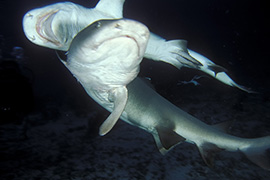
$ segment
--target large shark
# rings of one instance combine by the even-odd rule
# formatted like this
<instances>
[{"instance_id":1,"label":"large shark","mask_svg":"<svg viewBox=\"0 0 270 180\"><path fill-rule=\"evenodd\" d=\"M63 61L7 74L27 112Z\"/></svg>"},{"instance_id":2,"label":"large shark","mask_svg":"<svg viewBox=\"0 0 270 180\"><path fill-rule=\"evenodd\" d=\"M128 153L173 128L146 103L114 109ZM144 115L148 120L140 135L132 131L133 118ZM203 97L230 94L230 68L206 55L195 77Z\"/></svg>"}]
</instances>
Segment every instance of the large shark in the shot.
<instances>
[{"instance_id":1,"label":"large shark","mask_svg":"<svg viewBox=\"0 0 270 180\"><path fill-rule=\"evenodd\" d=\"M143 129L152 134L161 153L165 154L176 145L184 141L195 144L198 148L206 164L212 165L213 161L212 157L214 153L222 150L233 151L238 151L242 152L253 162L266 170L270 170L270 161L267 153L270 148L270 136L252 139L242 138L230 135L226 133L221 129L216 126L211 126L204 123L183 111L162 97L151 88L144 83L141 79L136 78L127 85L128 97L124 110L121 115L121 119L130 124ZM98 103L110 112L114 112L114 103L108 98L100 98L101 94L97 91L93 90L92 85L86 81L80 81L86 92ZM53 37L55 34L42 26L37 26L43 30L38 29L42 35L49 35L49 40L56 43L58 39L58 35ZM51 28L51 22L52 15L47 16L48 20L42 19L42 24ZM63 62L69 69L69 59L67 62L63 61ZM82 72L85 67L78 66L78 72L81 68ZM75 46L77 43L74 38ZM29 13L27 16L31 18ZM41 18L45 18L42 15ZM61 44L65 42L60 42Z\"/></svg>"},{"instance_id":2,"label":"large shark","mask_svg":"<svg viewBox=\"0 0 270 180\"><path fill-rule=\"evenodd\" d=\"M31 10L24 15L23 22L23 27L26 37L32 42L38 45L58 50L67 51L73 38L74 38L77 33L95 21L102 19L117 19L123 17L123 5L126 0L100 0L94 8L88 8L69 2L62 2L35 9ZM212 76L222 82L228 85L233 86L250 93L249 89L239 85L232 80L226 73L225 69L217 65L207 58L194 51L187 49L187 41L183 40L173 40L167 41L163 38L155 34L151 33L144 57L157 61L162 61L171 64L179 69L184 66L186 67L198 69Z\"/></svg>"},{"instance_id":3,"label":"large shark","mask_svg":"<svg viewBox=\"0 0 270 180\"><path fill-rule=\"evenodd\" d=\"M92 24L78 33L73 40L68 51L67 60L65 63L66 66L77 79L82 84L95 93L101 102L105 101L113 103L113 110L109 117L105 120L100 129L100 135L104 135L110 131L121 115L125 107L128 96L126 85L136 78L139 72L140 67L139 66L143 58L150 33L147 27L137 21L126 19L121 19L119 20L100 20Z\"/></svg>"},{"instance_id":4,"label":"large shark","mask_svg":"<svg viewBox=\"0 0 270 180\"><path fill-rule=\"evenodd\" d=\"M35 44L58 50L67 51L73 38L74 38L77 33L90 24L98 20L105 19L116 19L123 18L123 5L126 0L100 0L98 4L93 8L86 8L70 2L63 2L50 5L32 10L26 13L23 19L23 27L26 37ZM155 59L166 58L162 60L170 62L176 61L183 65L196 68L202 64L189 55L187 51L187 42L184 40L175 40L173 41L162 41L162 45L158 45L163 49L155 49L155 43L150 43L147 48L145 55L146 58L157 57ZM158 50L155 55L151 53ZM150 38L150 41L155 40L155 38ZM170 55L167 59L167 54ZM161 52L167 52L165 54Z\"/></svg>"},{"instance_id":5,"label":"large shark","mask_svg":"<svg viewBox=\"0 0 270 180\"><path fill-rule=\"evenodd\" d=\"M220 124L214 126L206 124L175 106L156 92L143 80L137 77L131 83L127 85L128 93L128 100L120 118L124 121L136 127L138 127L152 134L160 153L164 155L174 147L183 142L191 143L196 145L204 161L208 166L213 167L215 154L221 151L241 152L244 153L247 158L265 170L270 170L270 160L269 156L270 142L270 136L249 139L237 137L226 133L226 124L224 129ZM88 84L82 84L82 85L89 96L106 109L111 112L113 111L113 103L104 99L102 100L96 92L91 89Z\"/></svg>"},{"instance_id":6,"label":"large shark","mask_svg":"<svg viewBox=\"0 0 270 180\"><path fill-rule=\"evenodd\" d=\"M269 156L270 142L270 136L252 139L242 138L230 135L226 133L226 128L222 128L222 125L211 126L206 124L194 117L183 111L162 97L139 78L137 78L127 86L129 92L128 101L124 111L121 117L123 120L132 125L142 128L152 134L161 153L164 154L176 145L184 141L195 144L198 148L203 159L207 165L212 166L214 154L222 150L233 151L238 151L242 152L253 162L266 170L270 170L270 160ZM109 107L110 102L100 102L91 91L85 89L88 94L100 104L108 110L111 111Z\"/></svg>"}]
</instances>

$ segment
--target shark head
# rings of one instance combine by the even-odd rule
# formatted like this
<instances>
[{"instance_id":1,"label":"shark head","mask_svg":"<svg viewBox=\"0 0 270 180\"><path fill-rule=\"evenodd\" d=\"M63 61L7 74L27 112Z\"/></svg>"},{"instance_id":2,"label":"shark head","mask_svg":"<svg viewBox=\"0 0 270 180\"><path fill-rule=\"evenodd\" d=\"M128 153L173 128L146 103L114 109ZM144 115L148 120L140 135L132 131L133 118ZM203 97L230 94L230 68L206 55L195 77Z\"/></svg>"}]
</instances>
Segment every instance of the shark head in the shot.
<instances>
[{"instance_id":1,"label":"shark head","mask_svg":"<svg viewBox=\"0 0 270 180\"><path fill-rule=\"evenodd\" d=\"M38 45L58 50L62 50L66 51L68 49L71 42L73 38L79 31L85 27L85 24L81 26L77 25L78 19L78 14L76 10L81 8L81 12L86 9L82 7L68 2L58 3L47 6L40 8L34 9L27 12L23 18L23 26L24 32L27 38L32 42Z\"/></svg>"},{"instance_id":2,"label":"shark head","mask_svg":"<svg viewBox=\"0 0 270 180\"><path fill-rule=\"evenodd\" d=\"M123 17L122 13L123 9L124 0L100 0L97 5L93 8L86 8L82 6L69 2L62 2L53 4L39 8L33 9L26 13L23 19L23 26L24 32L27 38L32 42L38 45L49 48L57 50L67 51L69 48L71 42L75 35L90 24L98 20L103 19L118 19Z\"/></svg>"},{"instance_id":3,"label":"shark head","mask_svg":"<svg viewBox=\"0 0 270 180\"><path fill-rule=\"evenodd\" d=\"M72 73L82 84L84 86L90 87L94 89L108 92L111 88L115 88L126 85L132 81L139 73L139 65L141 62L146 49L150 33L147 27L138 21L127 19L119 19L117 20L101 20L93 23L78 33L73 40L67 53L67 60L65 64L66 66Z\"/></svg>"},{"instance_id":4,"label":"shark head","mask_svg":"<svg viewBox=\"0 0 270 180\"><path fill-rule=\"evenodd\" d=\"M68 59L76 59L76 61L85 64L93 63L97 62L98 63L102 61L114 59L125 59L129 63L135 61L126 59L140 59L140 61L136 61L136 66L139 64L144 55L150 33L147 27L141 23L137 21L128 19L119 19L117 20L103 20L97 21L93 23L84 29L75 37L70 46L68 53ZM126 70L129 71L129 69Z\"/></svg>"}]
</instances>

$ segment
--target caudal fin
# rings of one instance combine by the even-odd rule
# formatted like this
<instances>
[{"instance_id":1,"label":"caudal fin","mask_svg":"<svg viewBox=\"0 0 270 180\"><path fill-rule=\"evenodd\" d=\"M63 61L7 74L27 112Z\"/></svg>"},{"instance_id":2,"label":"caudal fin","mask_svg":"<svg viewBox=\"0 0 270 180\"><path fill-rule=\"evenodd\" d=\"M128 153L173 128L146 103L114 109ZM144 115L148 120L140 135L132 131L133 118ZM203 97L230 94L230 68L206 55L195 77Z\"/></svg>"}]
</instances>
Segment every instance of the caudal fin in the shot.
<instances>
[{"instance_id":1,"label":"caudal fin","mask_svg":"<svg viewBox=\"0 0 270 180\"><path fill-rule=\"evenodd\" d=\"M234 82L230 83L235 87L236 87L248 93L252 93L255 94L259 92L253 91L251 89L244 86L238 84Z\"/></svg>"},{"instance_id":2,"label":"caudal fin","mask_svg":"<svg viewBox=\"0 0 270 180\"><path fill-rule=\"evenodd\" d=\"M239 149L246 155L247 158L257 165L266 170L270 171L270 136L266 136L268 137L257 138L252 140L253 141L252 145L248 148L243 149Z\"/></svg>"}]
</instances>

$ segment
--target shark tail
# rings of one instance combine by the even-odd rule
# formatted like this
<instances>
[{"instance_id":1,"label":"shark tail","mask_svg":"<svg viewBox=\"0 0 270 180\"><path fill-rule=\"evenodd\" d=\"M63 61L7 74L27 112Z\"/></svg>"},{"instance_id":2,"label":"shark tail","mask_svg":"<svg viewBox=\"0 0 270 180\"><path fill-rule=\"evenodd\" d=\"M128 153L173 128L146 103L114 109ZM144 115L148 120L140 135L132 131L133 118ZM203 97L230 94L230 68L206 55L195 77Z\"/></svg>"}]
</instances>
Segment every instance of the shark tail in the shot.
<instances>
[{"instance_id":1,"label":"shark tail","mask_svg":"<svg viewBox=\"0 0 270 180\"><path fill-rule=\"evenodd\" d=\"M237 88L242 90L248 93L252 93L255 94L259 92L253 91L249 88L246 87L238 84L233 81L231 84L233 85L231 86L237 87Z\"/></svg>"},{"instance_id":2,"label":"shark tail","mask_svg":"<svg viewBox=\"0 0 270 180\"><path fill-rule=\"evenodd\" d=\"M264 169L270 171L270 136L265 136L267 137L263 137L250 140L252 141L250 147L245 148L239 150L244 153L247 158L254 163Z\"/></svg>"},{"instance_id":3,"label":"shark tail","mask_svg":"<svg viewBox=\"0 0 270 180\"><path fill-rule=\"evenodd\" d=\"M239 148L240 151L245 154L246 157L252 162L258 166L266 170L270 171L270 136L265 136L267 137L264 137L252 139L247 140L249 145L244 147L245 148ZM209 167L213 167L214 165L214 158L216 154L227 149L224 149L220 148L214 144L210 143L205 143L201 144L196 144L202 157L204 161Z\"/></svg>"},{"instance_id":4,"label":"shark tail","mask_svg":"<svg viewBox=\"0 0 270 180\"><path fill-rule=\"evenodd\" d=\"M258 138L250 140L252 141L250 147L246 148L239 148L240 151L245 154L246 157L252 162L258 166L266 170L270 171L270 136L259 138ZM197 145L197 146L204 162L210 167L214 167L214 158L216 154L224 150L226 150L218 147L214 144L208 143L203 143L205 144Z\"/></svg>"},{"instance_id":5,"label":"shark tail","mask_svg":"<svg viewBox=\"0 0 270 180\"><path fill-rule=\"evenodd\" d=\"M252 139L243 139L244 145L238 148L250 161L264 169L270 171L270 135L265 137L258 138ZM169 128L164 127L160 126L156 128L156 132L152 133L154 137L157 146L161 154L165 155L168 152L174 147L183 142L187 140L174 131ZM194 142L198 148L202 158L206 165L213 168L214 164L215 155L220 152L227 149L221 148L214 144L210 142L204 142L198 143ZM230 122L221 123L213 126L217 129L226 133L229 129L232 122L228 121ZM226 150L230 151L229 149Z\"/></svg>"}]
</instances>

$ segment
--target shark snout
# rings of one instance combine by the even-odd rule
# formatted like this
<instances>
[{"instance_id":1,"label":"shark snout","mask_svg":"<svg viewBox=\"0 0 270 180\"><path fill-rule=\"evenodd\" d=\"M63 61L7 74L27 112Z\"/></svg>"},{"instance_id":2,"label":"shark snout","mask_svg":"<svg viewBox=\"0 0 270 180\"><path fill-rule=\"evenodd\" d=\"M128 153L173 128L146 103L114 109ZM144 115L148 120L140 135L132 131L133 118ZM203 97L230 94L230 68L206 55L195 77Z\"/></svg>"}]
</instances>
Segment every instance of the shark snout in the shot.
<instances>
[{"instance_id":1,"label":"shark snout","mask_svg":"<svg viewBox=\"0 0 270 180\"><path fill-rule=\"evenodd\" d=\"M39 13L39 9L35 9L26 13L23 19L23 23L24 31L28 39L32 42L36 44L41 45L48 42L56 46L61 46L61 42L57 37L53 29L53 22L54 18L59 11L58 9L50 11L44 11L44 13Z\"/></svg>"},{"instance_id":2,"label":"shark snout","mask_svg":"<svg viewBox=\"0 0 270 180\"><path fill-rule=\"evenodd\" d=\"M52 24L53 20L55 16L59 10L53 10L55 11L51 11L38 18L36 25L36 30L39 35L44 39L50 42L51 42L56 45L60 45L60 42L53 31Z\"/></svg>"},{"instance_id":3,"label":"shark snout","mask_svg":"<svg viewBox=\"0 0 270 180\"><path fill-rule=\"evenodd\" d=\"M134 40L138 46L139 52L140 55L144 54L146 46L147 45L150 34L150 32L148 28L143 24L137 21L128 19L120 19L114 23L114 30L116 31L120 31L118 34Z\"/></svg>"},{"instance_id":4,"label":"shark snout","mask_svg":"<svg viewBox=\"0 0 270 180\"><path fill-rule=\"evenodd\" d=\"M148 27L143 24L137 21L128 19L122 19L120 20L115 22L114 26L116 30L117 29L122 30L124 32L131 32L126 35L129 37L138 36L138 38L143 38L148 39L150 33ZM128 35L129 34L131 35Z\"/></svg>"}]
</instances>

